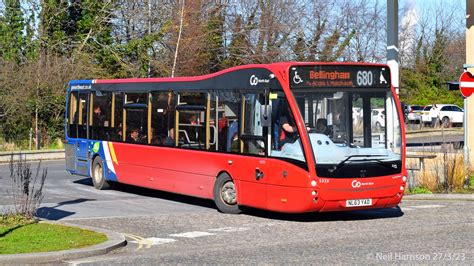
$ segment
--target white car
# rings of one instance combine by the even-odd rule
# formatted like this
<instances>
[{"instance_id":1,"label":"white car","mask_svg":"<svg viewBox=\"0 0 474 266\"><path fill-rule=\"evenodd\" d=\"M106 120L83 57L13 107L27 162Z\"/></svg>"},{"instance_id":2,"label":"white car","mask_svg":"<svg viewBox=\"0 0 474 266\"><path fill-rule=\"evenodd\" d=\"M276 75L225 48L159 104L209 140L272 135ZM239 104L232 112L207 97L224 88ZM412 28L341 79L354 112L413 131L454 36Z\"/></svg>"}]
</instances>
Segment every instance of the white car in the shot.
<instances>
[{"instance_id":1,"label":"white car","mask_svg":"<svg viewBox=\"0 0 474 266\"><path fill-rule=\"evenodd\" d=\"M464 114L464 110L457 106L458 105L446 104L436 104L430 111L430 116L439 119L436 121L438 121L445 127L449 127L450 125L459 124L463 124Z\"/></svg>"},{"instance_id":2,"label":"white car","mask_svg":"<svg viewBox=\"0 0 474 266\"><path fill-rule=\"evenodd\" d=\"M423 106L417 105L411 105L407 107L408 114L407 115L407 122L410 123L417 123L421 121L421 113L424 108Z\"/></svg>"},{"instance_id":3,"label":"white car","mask_svg":"<svg viewBox=\"0 0 474 266\"><path fill-rule=\"evenodd\" d=\"M372 109L372 116L371 123L372 121L372 126L374 126L378 129L384 128L385 126L385 110L382 108L375 108L377 109Z\"/></svg>"},{"instance_id":4,"label":"white car","mask_svg":"<svg viewBox=\"0 0 474 266\"><path fill-rule=\"evenodd\" d=\"M431 108L432 110L432 105L428 105L424 107L424 108L421 112L421 119L422 123L426 125L427 124L431 124L432 120L430 113Z\"/></svg>"}]
</instances>

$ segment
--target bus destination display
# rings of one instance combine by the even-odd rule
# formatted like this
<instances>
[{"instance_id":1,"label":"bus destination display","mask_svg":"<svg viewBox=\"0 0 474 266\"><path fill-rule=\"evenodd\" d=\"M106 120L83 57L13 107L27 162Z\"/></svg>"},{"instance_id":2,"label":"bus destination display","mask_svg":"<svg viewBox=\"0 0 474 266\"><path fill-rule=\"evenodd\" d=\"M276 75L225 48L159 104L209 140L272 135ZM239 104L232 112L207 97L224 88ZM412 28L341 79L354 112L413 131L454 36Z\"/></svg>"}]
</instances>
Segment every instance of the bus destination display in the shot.
<instances>
[{"instance_id":1,"label":"bus destination display","mask_svg":"<svg viewBox=\"0 0 474 266\"><path fill-rule=\"evenodd\" d=\"M390 88L390 72L388 68L383 66L370 66L340 65L336 66L326 65L321 65L319 66L299 66L291 67L290 72L290 84L292 88L323 87L345 87L386 88Z\"/></svg>"}]
</instances>

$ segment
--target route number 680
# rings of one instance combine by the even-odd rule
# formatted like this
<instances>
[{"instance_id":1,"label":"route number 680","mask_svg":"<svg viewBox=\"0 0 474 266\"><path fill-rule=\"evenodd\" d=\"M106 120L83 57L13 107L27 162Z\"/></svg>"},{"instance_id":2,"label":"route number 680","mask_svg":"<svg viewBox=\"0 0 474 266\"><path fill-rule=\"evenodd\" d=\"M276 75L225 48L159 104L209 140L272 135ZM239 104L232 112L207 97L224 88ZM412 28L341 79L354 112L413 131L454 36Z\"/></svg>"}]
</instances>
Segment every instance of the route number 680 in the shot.
<instances>
[{"instance_id":1,"label":"route number 680","mask_svg":"<svg viewBox=\"0 0 474 266\"><path fill-rule=\"evenodd\" d=\"M357 74L357 85L360 86L369 86L373 85L373 75L371 71L358 71Z\"/></svg>"}]
</instances>

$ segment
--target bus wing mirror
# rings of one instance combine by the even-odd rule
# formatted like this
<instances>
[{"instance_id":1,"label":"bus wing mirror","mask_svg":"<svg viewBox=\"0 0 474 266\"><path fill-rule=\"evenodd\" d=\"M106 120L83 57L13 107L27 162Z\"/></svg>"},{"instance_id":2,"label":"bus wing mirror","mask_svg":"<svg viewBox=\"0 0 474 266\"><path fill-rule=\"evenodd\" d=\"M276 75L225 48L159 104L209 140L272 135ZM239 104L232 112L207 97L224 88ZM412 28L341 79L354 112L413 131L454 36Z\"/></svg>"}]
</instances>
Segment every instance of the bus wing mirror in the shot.
<instances>
[{"instance_id":1,"label":"bus wing mirror","mask_svg":"<svg viewBox=\"0 0 474 266\"><path fill-rule=\"evenodd\" d=\"M269 127L271 126L272 110L272 106L270 105L262 105L260 109L260 117L261 125L264 127Z\"/></svg>"}]
</instances>

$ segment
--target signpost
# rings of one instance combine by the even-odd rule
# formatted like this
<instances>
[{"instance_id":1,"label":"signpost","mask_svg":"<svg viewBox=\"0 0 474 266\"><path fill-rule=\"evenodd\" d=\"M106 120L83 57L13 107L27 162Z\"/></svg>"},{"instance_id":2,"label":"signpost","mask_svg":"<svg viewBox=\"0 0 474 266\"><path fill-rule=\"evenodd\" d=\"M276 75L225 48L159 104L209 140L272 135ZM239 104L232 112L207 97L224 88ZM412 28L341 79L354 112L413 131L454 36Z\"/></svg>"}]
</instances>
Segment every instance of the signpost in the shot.
<instances>
[{"instance_id":1,"label":"signpost","mask_svg":"<svg viewBox=\"0 0 474 266\"><path fill-rule=\"evenodd\" d=\"M466 64L463 66L465 70L461 75L459 81L459 88L461 93L464 97L464 119L463 123L464 129L464 146L463 148L465 165L469 167L470 161L469 154L468 137L467 132L468 134L468 97L474 93L474 75L469 72L467 69L474 66Z\"/></svg>"},{"instance_id":2,"label":"signpost","mask_svg":"<svg viewBox=\"0 0 474 266\"><path fill-rule=\"evenodd\" d=\"M461 74L459 82L459 87L462 95L467 98L467 97L471 96L472 93L474 93L474 77L470 72L466 71L465 72Z\"/></svg>"}]
</instances>

